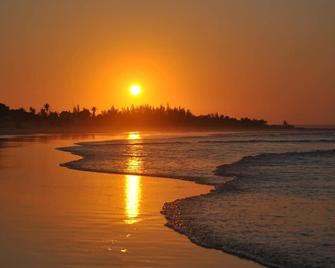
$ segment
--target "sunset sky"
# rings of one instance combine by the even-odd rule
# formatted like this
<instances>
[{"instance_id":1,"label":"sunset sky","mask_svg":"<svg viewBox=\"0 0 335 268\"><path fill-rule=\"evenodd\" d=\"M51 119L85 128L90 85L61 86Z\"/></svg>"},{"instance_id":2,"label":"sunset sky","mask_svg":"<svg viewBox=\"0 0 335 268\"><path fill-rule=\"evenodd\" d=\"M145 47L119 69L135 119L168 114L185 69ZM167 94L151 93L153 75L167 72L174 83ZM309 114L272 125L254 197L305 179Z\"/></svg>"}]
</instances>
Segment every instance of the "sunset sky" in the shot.
<instances>
[{"instance_id":1,"label":"sunset sky","mask_svg":"<svg viewBox=\"0 0 335 268\"><path fill-rule=\"evenodd\" d=\"M39 0L34 1L0 0L0 101L14 107L39 107L48 102L53 110L70 109L76 104L89 107L97 106L100 111L114 105L121 107L132 104L142 104L183 106L189 108L196 114L214 112L222 113L237 117L247 116L266 119L273 123L278 123L285 119L296 124L335 124L335 0L202 0L153 0L149 1L127 0L118 1L96 0L59 0L55 1ZM134 83L142 86L142 94L135 96L129 94L128 87Z\"/></svg>"}]
</instances>

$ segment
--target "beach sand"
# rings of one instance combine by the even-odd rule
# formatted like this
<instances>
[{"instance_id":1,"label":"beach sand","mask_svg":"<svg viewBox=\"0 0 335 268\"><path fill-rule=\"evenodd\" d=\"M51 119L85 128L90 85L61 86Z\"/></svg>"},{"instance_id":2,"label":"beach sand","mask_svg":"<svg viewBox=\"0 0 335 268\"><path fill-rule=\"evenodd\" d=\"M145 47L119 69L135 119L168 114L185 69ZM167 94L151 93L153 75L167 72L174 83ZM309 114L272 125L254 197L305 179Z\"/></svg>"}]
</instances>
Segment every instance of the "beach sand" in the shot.
<instances>
[{"instance_id":1,"label":"beach sand","mask_svg":"<svg viewBox=\"0 0 335 268\"><path fill-rule=\"evenodd\" d=\"M68 153L59 151L54 148L70 145L79 141L97 139L93 136L58 136L22 137L14 139L0 139L0 267L224 267L249 268L262 266L216 250L203 248L191 243L188 238L166 227L166 219L160 214L163 204L181 198L207 193L211 187L185 181L151 177L105 174L77 171L58 166L60 164L78 158Z\"/></svg>"}]
</instances>

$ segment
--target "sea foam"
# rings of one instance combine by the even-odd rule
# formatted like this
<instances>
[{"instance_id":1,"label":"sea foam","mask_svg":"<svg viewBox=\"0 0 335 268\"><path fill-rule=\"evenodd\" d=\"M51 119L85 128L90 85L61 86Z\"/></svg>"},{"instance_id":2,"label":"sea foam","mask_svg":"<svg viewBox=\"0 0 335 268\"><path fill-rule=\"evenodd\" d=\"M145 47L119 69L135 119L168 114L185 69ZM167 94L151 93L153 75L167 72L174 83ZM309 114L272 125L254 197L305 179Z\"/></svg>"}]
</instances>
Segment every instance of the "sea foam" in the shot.
<instances>
[{"instance_id":1,"label":"sea foam","mask_svg":"<svg viewBox=\"0 0 335 268\"><path fill-rule=\"evenodd\" d=\"M220 175L236 176L236 178L223 185L210 194L171 202L164 205L163 213L168 220L168 226L186 235L193 241L203 246L220 249L251 259L272 267L335 267L335 154L335 150L327 150L299 153L263 154L244 158L232 164L219 166L216 171Z\"/></svg>"}]
</instances>

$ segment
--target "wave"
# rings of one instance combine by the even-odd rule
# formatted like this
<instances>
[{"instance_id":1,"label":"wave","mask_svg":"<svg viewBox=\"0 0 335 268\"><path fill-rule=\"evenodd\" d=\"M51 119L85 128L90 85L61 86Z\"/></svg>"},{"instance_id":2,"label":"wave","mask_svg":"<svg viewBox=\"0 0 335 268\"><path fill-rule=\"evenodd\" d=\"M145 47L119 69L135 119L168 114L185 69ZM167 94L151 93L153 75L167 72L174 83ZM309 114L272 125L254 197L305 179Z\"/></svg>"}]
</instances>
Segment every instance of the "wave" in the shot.
<instances>
[{"instance_id":1,"label":"wave","mask_svg":"<svg viewBox=\"0 0 335 268\"><path fill-rule=\"evenodd\" d=\"M192 142L176 141L168 141L164 142L158 141L150 141L144 140L137 142L139 141L132 141L130 140L126 142L122 141L121 142L117 141L112 141L94 142L90 142L76 143L76 145L82 145L99 146L103 145L112 146L123 146L142 145L172 145L185 144L189 144Z\"/></svg>"},{"instance_id":2,"label":"wave","mask_svg":"<svg viewBox=\"0 0 335 268\"><path fill-rule=\"evenodd\" d=\"M102 173L116 174L121 175L128 175L143 176L161 178L179 179L180 180L192 181L200 184L209 185L218 185L228 181L230 179L224 178L220 179L209 177L202 177L196 176L179 174L173 175L169 173L162 173L154 172L156 173L142 172L138 172L124 171L116 169L107 169L99 167L87 166L83 164L78 160L60 164L60 166L76 170L93 172ZM59 150L63 150L63 148L59 148Z\"/></svg>"},{"instance_id":3,"label":"wave","mask_svg":"<svg viewBox=\"0 0 335 268\"><path fill-rule=\"evenodd\" d=\"M308 152L266 153L245 157L231 164L220 165L215 172L222 176L233 176L237 178L215 188L216 190L207 195L178 200L165 204L162 211L168 221L167 225L177 231L186 235L194 242L203 246L218 249L246 258L254 260L270 267L319 267L335 267L335 227L333 223L335 219L335 150L317 150Z\"/></svg>"},{"instance_id":4,"label":"wave","mask_svg":"<svg viewBox=\"0 0 335 268\"><path fill-rule=\"evenodd\" d=\"M281 165L288 164L293 165L298 165L305 164L303 165L311 164L310 162L320 160L320 158L324 158L335 157L335 152L334 148L329 150L317 150L305 152L296 152L274 153L266 153L260 154L253 156L246 156L238 161L231 164L226 164L218 166L216 170L215 169L215 174L223 176L247 176L246 171L250 168L257 166L258 167L266 165L275 165L273 164Z\"/></svg>"}]
</instances>

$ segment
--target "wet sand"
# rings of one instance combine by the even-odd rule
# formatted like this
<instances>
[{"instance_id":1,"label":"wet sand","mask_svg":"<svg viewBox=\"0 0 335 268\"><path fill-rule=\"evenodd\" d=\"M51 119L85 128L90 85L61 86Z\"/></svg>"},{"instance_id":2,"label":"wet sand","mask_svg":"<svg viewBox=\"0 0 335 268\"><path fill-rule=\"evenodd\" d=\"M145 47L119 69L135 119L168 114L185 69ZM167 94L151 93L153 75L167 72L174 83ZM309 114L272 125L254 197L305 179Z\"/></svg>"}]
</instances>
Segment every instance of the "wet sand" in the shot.
<instances>
[{"instance_id":1,"label":"wet sand","mask_svg":"<svg viewBox=\"0 0 335 268\"><path fill-rule=\"evenodd\" d=\"M78 158L68 153L55 150L56 147L69 146L75 142L97 138L92 136L67 136L49 137L9 139L0 141L0 267L7 267L209 267L262 267L257 264L216 250L203 248L192 243L184 236L166 227L164 216L160 214L163 204L181 198L207 193L211 187L184 181L170 179L85 172L67 169L59 166L59 164Z\"/></svg>"}]
</instances>

